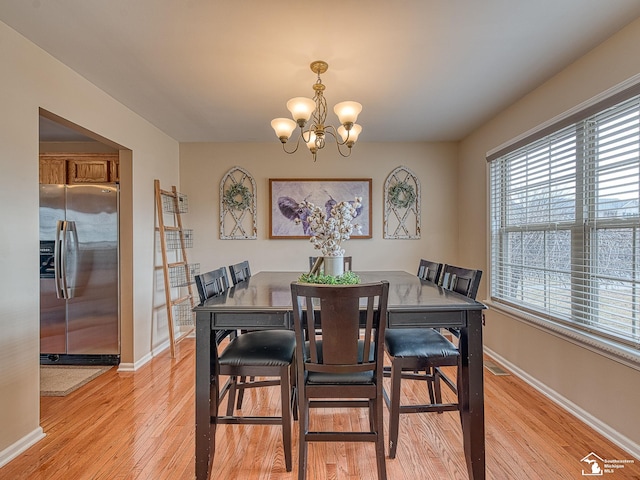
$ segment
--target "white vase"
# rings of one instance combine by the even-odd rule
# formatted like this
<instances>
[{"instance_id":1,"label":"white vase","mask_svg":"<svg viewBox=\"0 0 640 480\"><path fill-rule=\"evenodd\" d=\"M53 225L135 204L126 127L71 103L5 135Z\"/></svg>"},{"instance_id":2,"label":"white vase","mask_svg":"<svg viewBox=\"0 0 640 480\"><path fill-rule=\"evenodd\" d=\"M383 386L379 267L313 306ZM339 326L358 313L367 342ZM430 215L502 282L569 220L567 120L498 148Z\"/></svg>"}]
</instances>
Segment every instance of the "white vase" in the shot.
<instances>
[{"instance_id":1,"label":"white vase","mask_svg":"<svg viewBox=\"0 0 640 480\"><path fill-rule=\"evenodd\" d=\"M324 275L339 276L344 274L344 261L343 256L324 256L323 262L324 266Z\"/></svg>"}]
</instances>

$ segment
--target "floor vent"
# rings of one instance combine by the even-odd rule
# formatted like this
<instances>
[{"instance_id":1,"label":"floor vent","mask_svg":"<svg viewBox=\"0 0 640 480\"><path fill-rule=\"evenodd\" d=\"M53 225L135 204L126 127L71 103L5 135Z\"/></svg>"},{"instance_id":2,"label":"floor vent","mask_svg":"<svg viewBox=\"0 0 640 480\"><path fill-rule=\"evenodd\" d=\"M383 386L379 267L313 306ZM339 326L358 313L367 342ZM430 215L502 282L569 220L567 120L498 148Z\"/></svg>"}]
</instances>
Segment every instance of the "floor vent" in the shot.
<instances>
[{"instance_id":1,"label":"floor vent","mask_svg":"<svg viewBox=\"0 0 640 480\"><path fill-rule=\"evenodd\" d=\"M492 362L486 360L484 363L485 368L487 368L493 375L500 376L506 376L510 375L510 373L506 371L499 366Z\"/></svg>"}]
</instances>

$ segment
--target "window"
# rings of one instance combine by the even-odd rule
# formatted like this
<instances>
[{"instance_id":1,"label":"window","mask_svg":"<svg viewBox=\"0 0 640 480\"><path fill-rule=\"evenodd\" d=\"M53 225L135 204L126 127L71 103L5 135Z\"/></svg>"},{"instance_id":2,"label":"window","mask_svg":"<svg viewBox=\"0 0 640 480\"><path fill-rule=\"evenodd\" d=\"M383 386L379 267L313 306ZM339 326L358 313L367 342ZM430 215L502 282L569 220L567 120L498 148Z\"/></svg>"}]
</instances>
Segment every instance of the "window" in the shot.
<instances>
[{"instance_id":1,"label":"window","mask_svg":"<svg viewBox=\"0 0 640 480\"><path fill-rule=\"evenodd\" d=\"M549 321L579 329L604 340L640 350L640 96L635 86L632 95L601 102L597 107L574 115L490 156L491 246L491 301L513 307Z\"/></svg>"}]
</instances>

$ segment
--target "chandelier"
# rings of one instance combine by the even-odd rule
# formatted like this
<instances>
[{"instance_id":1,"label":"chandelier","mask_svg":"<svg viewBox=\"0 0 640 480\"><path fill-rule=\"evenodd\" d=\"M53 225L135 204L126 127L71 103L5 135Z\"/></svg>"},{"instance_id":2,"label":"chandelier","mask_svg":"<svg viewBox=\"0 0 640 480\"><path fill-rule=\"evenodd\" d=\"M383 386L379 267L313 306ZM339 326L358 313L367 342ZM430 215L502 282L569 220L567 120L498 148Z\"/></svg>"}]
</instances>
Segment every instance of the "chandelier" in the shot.
<instances>
[{"instance_id":1,"label":"chandelier","mask_svg":"<svg viewBox=\"0 0 640 480\"><path fill-rule=\"evenodd\" d=\"M317 82L313 85L314 95L313 99L302 97L291 98L287 103L287 108L291 113L293 120L286 118L275 118L271 123L276 135L282 143L284 151L289 154L295 153L298 149L301 140L305 142L315 161L317 152L325 146L326 134L331 135L335 140L338 151L341 156L347 157L351 154L351 150L362 130L361 126L355 123L362 108L362 104L351 101L345 101L335 105L334 111L342 125L336 129L333 125L326 125L327 105L324 95L325 86L322 82L320 75L326 72L329 65L323 61L315 61L310 64L311 70L317 74ZM294 150L288 151L286 145L296 127L299 127L299 134ZM345 152L341 147L347 147ZM311 118L311 123L306 127Z\"/></svg>"}]
</instances>

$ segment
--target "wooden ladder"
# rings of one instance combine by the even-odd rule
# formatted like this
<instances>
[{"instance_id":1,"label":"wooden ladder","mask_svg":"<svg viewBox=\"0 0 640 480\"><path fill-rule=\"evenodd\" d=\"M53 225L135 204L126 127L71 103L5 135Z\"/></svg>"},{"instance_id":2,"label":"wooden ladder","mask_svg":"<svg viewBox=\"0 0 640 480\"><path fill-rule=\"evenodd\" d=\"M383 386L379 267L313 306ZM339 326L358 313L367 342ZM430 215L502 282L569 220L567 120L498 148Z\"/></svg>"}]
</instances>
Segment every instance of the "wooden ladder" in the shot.
<instances>
[{"instance_id":1,"label":"wooden ladder","mask_svg":"<svg viewBox=\"0 0 640 480\"><path fill-rule=\"evenodd\" d=\"M159 233L162 256L168 325L171 353L171 357L175 359L175 346L177 342L195 328L193 310L195 303L192 287L195 275L199 273L199 265L189 263L187 257L187 248L192 245L191 231L183 229L181 213L186 213L187 203L186 196L179 193L174 185L170 191L161 189L159 180L155 179L154 183L158 225L156 229ZM175 326L176 310L180 325L187 325L192 328L176 341ZM172 296L172 290L178 287L187 287L187 293L174 298ZM169 262L167 253L169 249L177 251L175 262ZM165 225L165 212L173 215L174 225ZM167 241L168 236L172 241Z\"/></svg>"}]
</instances>

